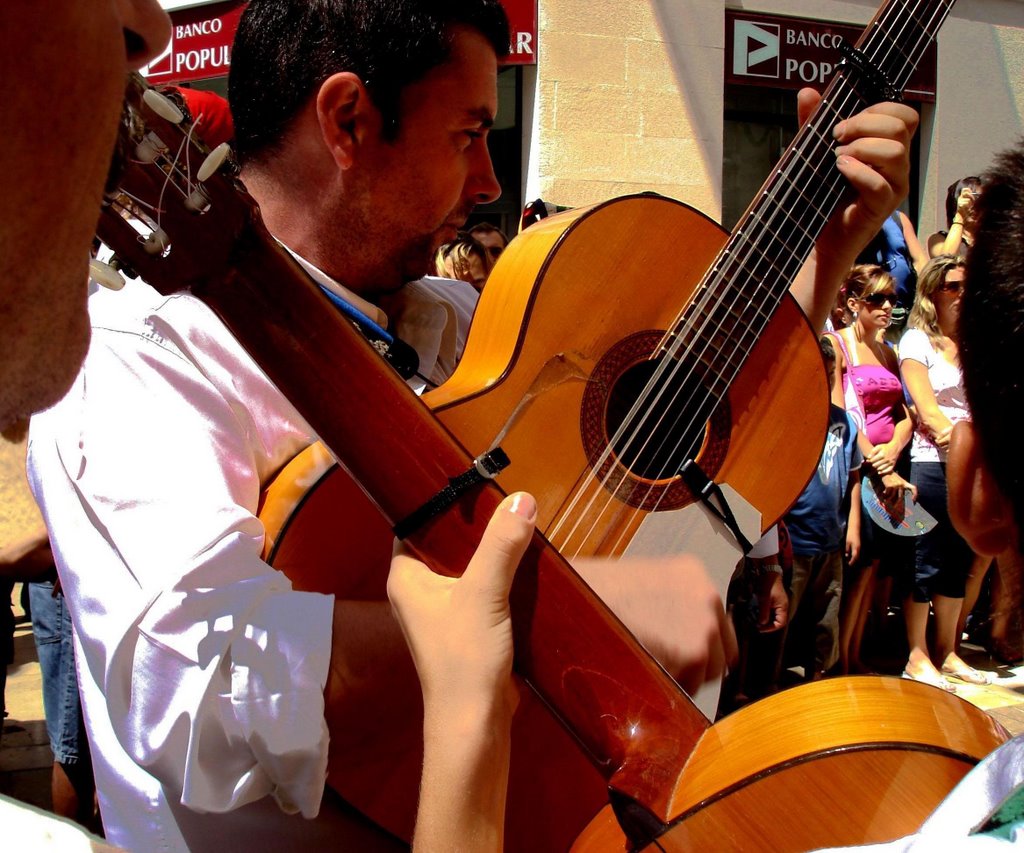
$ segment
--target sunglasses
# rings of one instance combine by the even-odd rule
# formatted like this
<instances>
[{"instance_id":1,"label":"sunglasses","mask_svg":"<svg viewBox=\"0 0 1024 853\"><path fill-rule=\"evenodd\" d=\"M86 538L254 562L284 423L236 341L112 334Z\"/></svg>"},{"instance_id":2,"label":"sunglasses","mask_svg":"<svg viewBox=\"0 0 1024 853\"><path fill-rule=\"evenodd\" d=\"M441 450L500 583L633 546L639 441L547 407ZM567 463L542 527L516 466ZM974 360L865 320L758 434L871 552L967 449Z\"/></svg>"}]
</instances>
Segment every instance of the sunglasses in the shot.
<instances>
[{"instance_id":1,"label":"sunglasses","mask_svg":"<svg viewBox=\"0 0 1024 853\"><path fill-rule=\"evenodd\" d=\"M894 293L882 292L870 294L861 298L860 301L874 308L882 307L883 304L888 303L894 307L896 303L896 297Z\"/></svg>"},{"instance_id":2,"label":"sunglasses","mask_svg":"<svg viewBox=\"0 0 1024 853\"><path fill-rule=\"evenodd\" d=\"M963 283L959 281L953 281L949 282L945 282L935 287L935 292L940 292L956 294L960 294L963 289Z\"/></svg>"}]
</instances>

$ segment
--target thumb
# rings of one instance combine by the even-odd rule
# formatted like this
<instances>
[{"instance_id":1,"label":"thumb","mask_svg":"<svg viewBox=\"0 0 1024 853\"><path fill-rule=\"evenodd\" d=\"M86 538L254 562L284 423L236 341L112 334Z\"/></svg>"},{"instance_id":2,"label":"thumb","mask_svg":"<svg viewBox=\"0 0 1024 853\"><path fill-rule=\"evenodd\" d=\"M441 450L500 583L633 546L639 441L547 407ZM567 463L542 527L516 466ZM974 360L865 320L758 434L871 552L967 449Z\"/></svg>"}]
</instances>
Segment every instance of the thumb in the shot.
<instances>
[{"instance_id":1,"label":"thumb","mask_svg":"<svg viewBox=\"0 0 1024 853\"><path fill-rule=\"evenodd\" d=\"M495 511L487 526L479 544L462 577L462 586L471 588L486 598L503 602L507 599L514 575L521 559L531 541L537 512L536 500L526 492L519 492L506 497Z\"/></svg>"}]
</instances>

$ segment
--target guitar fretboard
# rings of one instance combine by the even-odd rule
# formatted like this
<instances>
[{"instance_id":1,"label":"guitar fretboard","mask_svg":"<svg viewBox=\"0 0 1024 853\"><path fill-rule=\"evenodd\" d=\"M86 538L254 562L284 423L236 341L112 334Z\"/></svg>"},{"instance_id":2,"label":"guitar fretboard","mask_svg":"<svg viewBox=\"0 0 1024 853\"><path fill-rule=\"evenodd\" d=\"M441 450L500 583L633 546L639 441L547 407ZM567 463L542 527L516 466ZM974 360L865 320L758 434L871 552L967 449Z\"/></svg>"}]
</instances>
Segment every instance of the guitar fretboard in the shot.
<instances>
[{"instance_id":1,"label":"guitar fretboard","mask_svg":"<svg viewBox=\"0 0 1024 853\"><path fill-rule=\"evenodd\" d=\"M834 125L880 99L868 80L846 61L827 88L816 111L799 132L748 209L670 334L665 353L705 365L709 394L720 399L732 383L812 249L820 233L844 196L847 185L836 167ZM854 47L897 91L901 92L953 6L955 0L891 0L881 8Z\"/></svg>"}]
</instances>

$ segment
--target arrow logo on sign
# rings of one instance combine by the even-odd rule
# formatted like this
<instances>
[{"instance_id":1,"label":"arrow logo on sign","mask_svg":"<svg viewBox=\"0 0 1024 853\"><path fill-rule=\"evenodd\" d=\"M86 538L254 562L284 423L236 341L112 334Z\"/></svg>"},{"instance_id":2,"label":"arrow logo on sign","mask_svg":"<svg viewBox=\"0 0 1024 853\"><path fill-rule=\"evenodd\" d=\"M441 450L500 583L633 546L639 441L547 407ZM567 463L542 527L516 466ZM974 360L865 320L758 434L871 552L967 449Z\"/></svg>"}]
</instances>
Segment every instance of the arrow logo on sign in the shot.
<instances>
[{"instance_id":1,"label":"arrow logo on sign","mask_svg":"<svg viewBox=\"0 0 1024 853\"><path fill-rule=\"evenodd\" d=\"M779 69L780 25L760 24L736 20L734 26L733 70L735 75L765 77L779 77ZM750 71L752 67L760 66L771 61L775 61L757 71Z\"/></svg>"},{"instance_id":2,"label":"arrow logo on sign","mask_svg":"<svg viewBox=\"0 0 1024 853\"><path fill-rule=\"evenodd\" d=\"M167 75L172 74L172 68L174 41L173 35L164 50L160 55L152 60L142 71L143 76L148 77Z\"/></svg>"}]
</instances>

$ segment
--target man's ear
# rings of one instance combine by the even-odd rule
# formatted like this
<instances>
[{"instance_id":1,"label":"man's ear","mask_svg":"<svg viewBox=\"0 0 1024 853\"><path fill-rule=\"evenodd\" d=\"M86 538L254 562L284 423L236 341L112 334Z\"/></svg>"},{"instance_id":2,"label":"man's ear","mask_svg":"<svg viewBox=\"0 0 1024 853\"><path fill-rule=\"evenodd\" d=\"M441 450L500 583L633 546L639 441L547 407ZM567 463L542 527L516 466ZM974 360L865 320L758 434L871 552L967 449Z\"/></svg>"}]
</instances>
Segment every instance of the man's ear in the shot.
<instances>
[{"instance_id":1,"label":"man's ear","mask_svg":"<svg viewBox=\"0 0 1024 853\"><path fill-rule=\"evenodd\" d=\"M359 144L365 139L368 131L368 123L376 116L376 110L363 83L358 76L350 72L341 72L330 76L321 84L316 97L316 113L324 144L340 168L348 169L354 161Z\"/></svg>"},{"instance_id":2,"label":"man's ear","mask_svg":"<svg viewBox=\"0 0 1024 853\"><path fill-rule=\"evenodd\" d=\"M951 436L947 460L947 482L949 514L954 526L976 553L995 556L1004 551L1015 542L1015 526L1010 506L1000 491L986 466L978 436L972 423L966 421L956 424Z\"/></svg>"}]
</instances>

